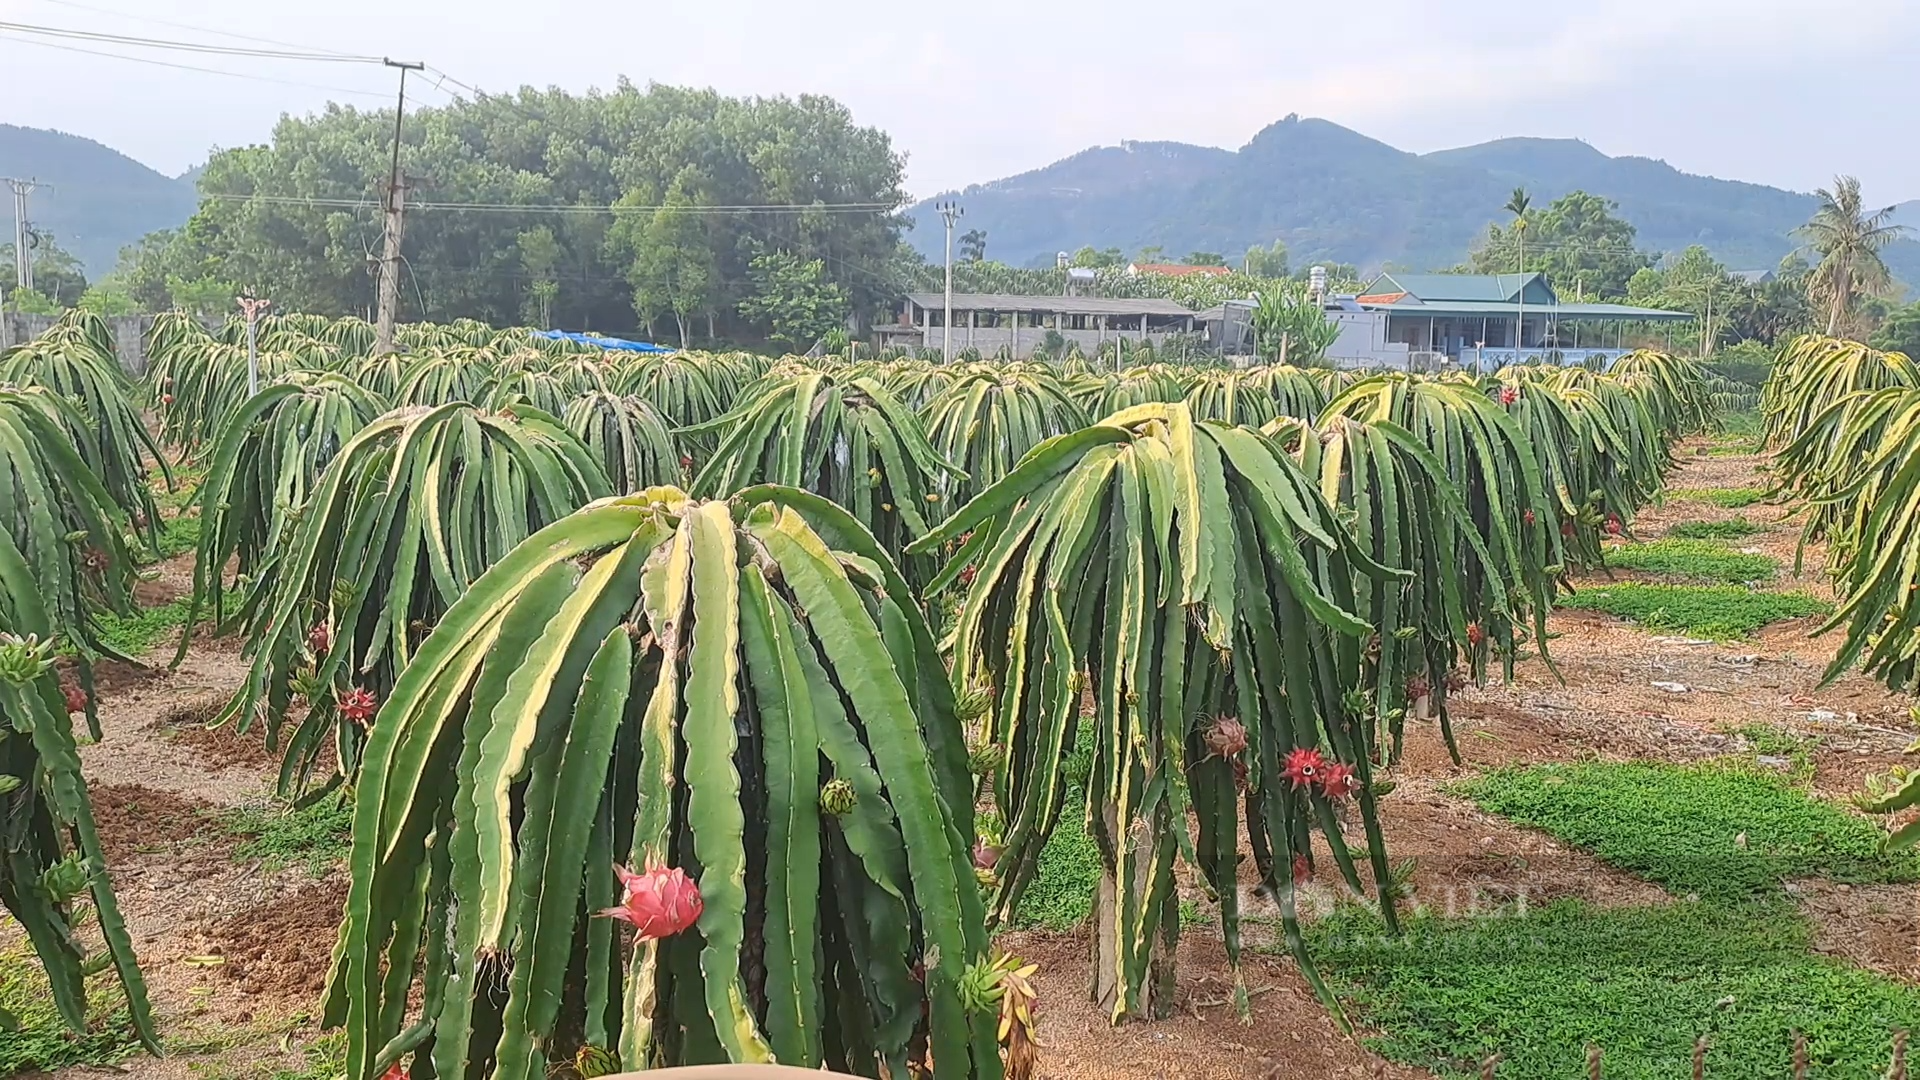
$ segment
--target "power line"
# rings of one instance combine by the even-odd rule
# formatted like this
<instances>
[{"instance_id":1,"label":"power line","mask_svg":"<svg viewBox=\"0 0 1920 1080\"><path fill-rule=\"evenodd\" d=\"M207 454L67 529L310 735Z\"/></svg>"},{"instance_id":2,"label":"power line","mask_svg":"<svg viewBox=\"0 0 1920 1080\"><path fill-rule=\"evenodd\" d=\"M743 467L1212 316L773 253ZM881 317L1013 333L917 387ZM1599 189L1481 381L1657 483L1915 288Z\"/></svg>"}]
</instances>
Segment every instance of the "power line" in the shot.
<instances>
[{"instance_id":1,"label":"power line","mask_svg":"<svg viewBox=\"0 0 1920 1080\"><path fill-rule=\"evenodd\" d=\"M282 79L249 73L178 63L150 57L133 56L26 38L0 38L5 41L75 53L135 62L173 69L218 75L363 97L385 100L385 95L361 90Z\"/></svg>"},{"instance_id":2,"label":"power line","mask_svg":"<svg viewBox=\"0 0 1920 1080\"><path fill-rule=\"evenodd\" d=\"M361 56L280 49L265 49L179 41L4 21L0 21L0 31L98 43L253 58L341 63L382 63L382 57Z\"/></svg>"},{"instance_id":3,"label":"power line","mask_svg":"<svg viewBox=\"0 0 1920 1080\"><path fill-rule=\"evenodd\" d=\"M351 55L319 46L307 46L269 38L256 37L225 30L166 20L77 2L73 0L39 0L45 3L151 24L192 31L238 40L270 45L316 53L324 53L343 58Z\"/></svg>"}]
</instances>

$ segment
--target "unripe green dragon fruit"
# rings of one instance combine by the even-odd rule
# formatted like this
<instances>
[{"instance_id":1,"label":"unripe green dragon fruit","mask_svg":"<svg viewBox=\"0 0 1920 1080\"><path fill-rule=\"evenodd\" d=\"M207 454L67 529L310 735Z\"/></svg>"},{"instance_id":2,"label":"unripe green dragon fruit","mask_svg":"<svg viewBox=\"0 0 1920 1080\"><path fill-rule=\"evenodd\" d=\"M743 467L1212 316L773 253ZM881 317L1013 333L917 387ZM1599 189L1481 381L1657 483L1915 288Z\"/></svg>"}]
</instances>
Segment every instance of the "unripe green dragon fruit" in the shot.
<instances>
[{"instance_id":1,"label":"unripe green dragon fruit","mask_svg":"<svg viewBox=\"0 0 1920 1080\"><path fill-rule=\"evenodd\" d=\"M26 685L52 669L54 644L51 639L43 641L35 635L0 634L0 678L17 685Z\"/></svg>"},{"instance_id":2,"label":"unripe green dragon fruit","mask_svg":"<svg viewBox=\"0 0 1920 1080\"><path fill-rule=\"evenodd\" d=\"M54 905L62 905L86 890L90 877L84 861L77 853L72 853L59 862L45 869L40 876L40 886Z\"/></svg>"},{"instance_id":3,"label":"unripe green dragon fruit","mask_svg":"<svg viewBox=\"0 0 1920 1080\"><path fill-rule=\"evenodd\" d=\"M822 787L819 798L819 807L822 812L832 817L843 817L852 811L857 803L857 794L851 784L843 779L836 778L829 781Z\"/></svg>"}]
</instances>

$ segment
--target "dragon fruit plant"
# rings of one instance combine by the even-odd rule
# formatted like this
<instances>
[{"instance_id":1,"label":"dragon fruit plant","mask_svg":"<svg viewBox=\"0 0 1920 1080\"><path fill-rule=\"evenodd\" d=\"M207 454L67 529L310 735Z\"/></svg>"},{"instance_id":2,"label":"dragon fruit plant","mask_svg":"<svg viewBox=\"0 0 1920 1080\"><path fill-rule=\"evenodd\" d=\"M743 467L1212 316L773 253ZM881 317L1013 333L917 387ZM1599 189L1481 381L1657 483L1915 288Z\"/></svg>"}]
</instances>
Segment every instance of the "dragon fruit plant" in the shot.
<instances>
[{"instance_id":1,"label":"dragon fruit plant","mask_svg":"<svg viewBox=\"0 0 1920 1080\"><path fill-rule=\"evenodd\" d=\"M970 849L974 831L966 745L934 638L896 566L850 514L797 489L757 488L714 502L662 488L596 502L528 537L471 584L417 648L373 720L357 787L349 893L324 1019L346 1029L348 1076L423 1075L539 1080L553 1062L638 1069L697 1064L769 1062L862 1075L1000 1078L1002 1005L966 991L968 971L991 961Z\"/></svg>"}]
</instances>

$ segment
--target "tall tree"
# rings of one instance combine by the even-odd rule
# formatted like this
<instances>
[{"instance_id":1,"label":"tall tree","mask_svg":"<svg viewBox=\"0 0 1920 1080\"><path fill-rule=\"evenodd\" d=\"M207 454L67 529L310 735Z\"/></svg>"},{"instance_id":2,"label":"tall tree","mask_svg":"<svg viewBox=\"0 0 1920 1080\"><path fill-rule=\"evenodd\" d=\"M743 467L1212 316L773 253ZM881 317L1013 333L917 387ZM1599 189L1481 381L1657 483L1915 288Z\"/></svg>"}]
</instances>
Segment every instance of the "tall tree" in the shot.
<instances>
[{"instance_id":1,"label":"tall tree","mask_svg":"<svg viewBox=\"0 0 1920 1080\"><path fill-rule=\"evenodd\" d=\"M1526 216L1531 208L1531 197L1523 187L1515 187L1503 209L1512 215L1514 219L1511 228L1516 240L1516 271L1525 273L1524 242L1528 221Z\"/></svg>"},{"instance_id":2,"label":"tall tree","mask_svg":"<svg viewBox=\"0 0 1920 1080\"><path fill-rule=\"evenodd\" d=\"M77 258L60 247L49 236L36 233L29 247L33 261L34 290L58 309L76 305L88 286L83 267ZM10 275L14 260L14 244L0 245L0 265ZM6 287L11 291L10 281Z\"/></svg>"},{"instance_id":3,"label":"tall tree","mask_svg":"<svg viewBox=\"0 0 1920 1080\"><path fill-rule=\"evenodd\" d=\"M675 177L660 205L648 216L639 212L617 214L611 242L632 252L627 275L634 292L634 307L650 325L655 317L671 317L677 326L681 348L688 347L691 318L712 309L717 287L716 259L709 229L702 175L690 164ZM644 196L637 192L622 201L638 203Z\"/></svg>"},{"instance_id":4,"label":"tall tree","mask_svg":"<svg viewBox=\"0 0 1920 1080\"><path fill-rule=\"evenodd\" d=\"M557 276L562 250L550 226L542 225L522 232L517 239L523 273L528 284L526 300L522 308L522 319L538 328L552 328L552 307L560 292Z\"/></svg>"},{"instance_id":5,"label":"tall tree","mask_svg":"<svg viewBox=\"0 0 1920 1080\"><path fill-rule=\"evenodd\" d=\"M1862 331L1855 318L1862 298L1885 296L1892 288L1892 276L1880 255L1886 246L1906 233L1906 227L1890 222L1895 208L1865 209L1858 178L1837 175L1832 189L1818 189L1815 194L1819 204L1812 218L1799 232L1819 260L1808 279L1809 296L1825 315L1828 334L1856 336Z\"/></svg>"},{"instance_id":6,"label":"tall tree","mask_svg":"<svg viewBox=\"0 0 1920 1080\"><path fill-rule=\"evenodd\" d=\"M754 289L739 303L740 314L765 329L768 338L796 350L806 350L837 329L843 329L852 306L844 290L828 279L822 260L802 260L788 251L767 251L752 258L749 273Z\"/></svg>"},{"instance_id":7,"label":"tall tree","mask_svg":"<svg viewBox=\"0 0 1920 1080\"><path fill-rule=\"evenodd\" d=\"M1267 278L1280 278L1289 276L1289 251L1283 240L1276 239L1270 247L1255 245L1249 248L1243 260L1243 270L1248 276Z\"/></svg>"},{"instance_id":8,"label":"tall tree","mask_svg":"<svg viewBox=\"0 0 1920 1080\"><path fill-rule=\"evenodd\" d=\"M408 195L402 317L472 317L503 325L530 317L542 287L552 324L622 333L640 325L631 273L637 250L612 236L617 217L651 219L682 170L692 166L702 178L700 195L710 206L771 208L703 215L711 261L710 312L746 337L724 283L745 282L754 252L773 247L822 262L829 279L867 312L898 299L885 275L873 271L893 257L903 229L903 160L882 131L856 125L843 105L825 97L728 98L712 90L621 84L612 90L581 95L529 89L408 112L402 127L401 166L410 174L429 178ZM200 181L201 206L185 228L139 245L127 282L144 306L159 310L176 303L165 282L210 279L251 285L282 307L335 315L366 312L376 285L366 268L381 233L377 193L389 170L393 116L333 106L317 115L283 118L268 144L214 153ZM530 264L521 236L548 228L555 248ZM674 314L670 300L656 316Z\"/></svg>"},{"instance_id":9,"label":"tall tree","mask_svg":"<svg viewBox=\"0 0 1920 1080\"><path fill-rule=\"evenodd\" d=\"M1633 274L1653 263L1652 255L1637 250L1635 227L1617 215L1617 204L1583 191L1570 192L1536 213L1522 191L1516 191L1507 208L1525 207L1525 216L1518 216L1510 228L1490 224L1485 239L1470 253L1468 266L1476 273L1543 272L1563 300L1624 297Z\"/></svg>"},{"instance_id":10,"label":"tall tree","mask_svg":"<svg viewBox=\"0 0 1920 1080\"><path fill-rule=\"evenodd\" d=\"M962 258L969 262L977 263L985 261L987 234L985 230L975 228L969 230L961 236L959 245Z\"/></svg>"},{"instance_id":11,"label":"tall tree","mask_svg":"<svg viewBox=\"0 0 1920 1080\"><path fill-rule=\"evenodd\" d=\"M1206 251L1194 251L1185 258L1184 263L1189 266L1224 267L1228 264L1225 256L1219 253Z\"/></svg>"}]
</instances>

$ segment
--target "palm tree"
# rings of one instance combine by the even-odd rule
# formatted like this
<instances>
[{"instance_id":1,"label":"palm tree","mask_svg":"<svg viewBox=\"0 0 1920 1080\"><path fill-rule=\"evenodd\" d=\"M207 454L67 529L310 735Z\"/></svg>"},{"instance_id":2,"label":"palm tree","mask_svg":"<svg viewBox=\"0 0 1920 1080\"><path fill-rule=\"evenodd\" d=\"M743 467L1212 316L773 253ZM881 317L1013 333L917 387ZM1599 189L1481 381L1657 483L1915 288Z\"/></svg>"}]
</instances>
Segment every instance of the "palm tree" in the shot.
<instances>
[{"instance_id":1,"label":"palm tree","mask_svg":"<svg viewBox=\"0 0 1920 1080\"><path fill-rule=\"evenodd\" d=\"M1522 187L1515 187L1503 209L1514 216L1513 231L1516 240L1519 263L1516 271L1524 274L1524 233L1527 226L1526 216L1530 210L1531 200L1529 193Z\"/></svg>"},{"instance_id":2,"label":"palm tree","mask_svg":"<svg viewBox=\"0 0 1920 1080\"><path fill-rule=\"evenodd\" d=\"M1808 278L1809 299L1828 310L1827 334L1833 335L1852 328L1856 302L1862 297L1884 295L1892 289L1892 277L1880 254L1885 247L1908 232L1907 227L1890 223L1893 206L1870 212L1863 208L1859 179L1845 175L1836 177L1833 190L1819 189L1815 194L1819 204L1811 220L1798 231L1820 260Z\"/></svg>"}]
</instances>

